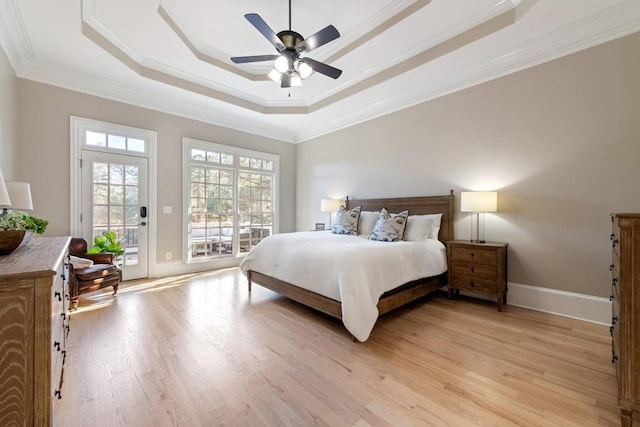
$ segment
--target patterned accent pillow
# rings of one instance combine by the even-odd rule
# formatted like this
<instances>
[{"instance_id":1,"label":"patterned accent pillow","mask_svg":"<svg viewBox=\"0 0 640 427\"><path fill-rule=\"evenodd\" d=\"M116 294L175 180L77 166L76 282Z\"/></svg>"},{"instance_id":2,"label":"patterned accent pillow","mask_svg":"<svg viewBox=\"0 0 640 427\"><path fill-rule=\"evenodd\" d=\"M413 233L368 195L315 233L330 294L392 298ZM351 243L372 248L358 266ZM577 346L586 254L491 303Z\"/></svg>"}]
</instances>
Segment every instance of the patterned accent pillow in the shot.
<instances>
[{"instance_id":1,"label":"patterned accent pillow","mask_svg":"<svg viewBox=\"0 0 640 427\"><path fill-rule=\"evenodd\" d=\"M371 240L391 242L402 240L406 226L409 213L408 209L397 214L391 214L386 208L382 208L378 216L378 218L370 237Z\"/></svg>"},{"instance_id":2,"label":"patterned accent pillow","mask_svg":"<svg viewBox=\"0 0 640 427\"><path fill-rule=\"evenodd\" d=\"M337 213L335 222L332 228L332 232L335 234L350 235L358 235L358 224L361 211L362 207L359 206L348 211L344 206L340 206L340 207Z\"/></svg>"}]
</instances>

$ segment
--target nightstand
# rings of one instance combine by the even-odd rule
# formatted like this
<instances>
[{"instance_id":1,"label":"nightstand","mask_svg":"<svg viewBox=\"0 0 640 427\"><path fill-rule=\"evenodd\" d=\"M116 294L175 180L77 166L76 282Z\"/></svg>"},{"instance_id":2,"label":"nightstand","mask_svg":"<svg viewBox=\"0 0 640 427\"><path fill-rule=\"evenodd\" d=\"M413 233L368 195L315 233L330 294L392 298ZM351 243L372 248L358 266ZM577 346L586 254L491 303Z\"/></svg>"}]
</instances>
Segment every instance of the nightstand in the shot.
<instances>
[{"instance_id":1,"label":"nightstand","mask_svg":"<svg viewBox=\"0 0 640 427\"><path fill-rule=\"evenodd\" d=\"M460 290L497 297L498 311L502 311L502 305L506 304L507 284L507 251L508 243L491 242L485 243L475 243L457 240L447 242L448 276L448 293L449 299L454 291L458 295Z\"/></svg>"}]
</instances>

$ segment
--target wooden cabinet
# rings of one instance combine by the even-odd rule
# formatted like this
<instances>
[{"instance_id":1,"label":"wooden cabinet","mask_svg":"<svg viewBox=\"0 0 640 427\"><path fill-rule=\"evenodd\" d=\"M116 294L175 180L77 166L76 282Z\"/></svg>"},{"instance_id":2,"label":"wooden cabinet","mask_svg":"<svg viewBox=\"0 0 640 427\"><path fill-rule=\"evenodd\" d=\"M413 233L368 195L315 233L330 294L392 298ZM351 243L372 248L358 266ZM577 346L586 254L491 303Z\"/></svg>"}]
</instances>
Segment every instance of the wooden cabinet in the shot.
<instances>
[{"instance_id":1,"label":"wooden cabinet","mask_svg":"<svg viewBox=\"0 0 640 427\"><path fill-rule=\"evenodd\" d=\"M610 268L612 275L612 325L610 329L612 337L612 362L615 362L618 386L618 400L621 411L621 423L623 427L632 427L634 412L640 411L640 213L633 214L612 214L612 232L611 236L612 252L612 261Z\"/></svg>"},{"instance_id":2,"label":"wooden cabinet","mask_svg":"<svg viewBox=\"0 0 640 427\"><path fill-rule=\"evenodd\" d=\"M448 292L450 298L453 292L458 294L460 290L497 297L498 311L502 311L502 305L506 304L507 284L507 243L473 243L466 241L448 241L447 246L448 270Z\"/></svg>"},{"instance_id":3,"label":"wooden cabinet","mask_svg":"<svg viewBox=\"0 0 640 427\"><path fill-rule=\"evenodd\" d=\"M0 256L0 425L33 426L50 426L52 422L52 401L60 398L66 352L66 340L69 329L69 297L67 275L69 237L42 237L34 236L28 244L17 249L10 255Z\"/></svg>"}]
</instances>

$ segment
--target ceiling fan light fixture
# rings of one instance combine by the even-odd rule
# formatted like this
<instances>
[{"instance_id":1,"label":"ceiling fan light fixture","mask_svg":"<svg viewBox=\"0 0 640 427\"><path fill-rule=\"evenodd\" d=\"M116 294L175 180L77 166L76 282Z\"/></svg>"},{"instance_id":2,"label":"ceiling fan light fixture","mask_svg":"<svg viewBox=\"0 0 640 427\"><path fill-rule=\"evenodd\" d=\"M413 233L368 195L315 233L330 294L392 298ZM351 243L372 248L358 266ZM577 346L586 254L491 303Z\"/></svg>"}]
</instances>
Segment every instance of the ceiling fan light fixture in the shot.
<instances>
[{"instance_id":1,"label":"ceiling fan light fixture","mask_svg":"<svg viewBox=\"0 0 640 427\"><path fill-rule=\"evenodd\" d=\"M302 80L300 75L296 72L292 72L290 75L290 83L292 87L301 86L302 86Z\"/></svg>"},{"instance_id":2,"label":"ceiling fan light fixture","mask_svg":"<svg viewBox=\"0 0 640 427\"><path fill-rule=\"evenodd\" d=\"M269 72L268 76L270 79L277 83L280 83L282 78L282 73L275 69L273 69Z\"/></svg>"},{"instance_id":3,"label":"ceiling fan light fixture","mask_svg":"<svg viewBox=\"0 0 640 427\"><path fill-rule=\"evenodd\" d=\"M275 69L281 73L287 72L289 69L289 61L285 54L280 56L280 57L275 60L274 65Z\"/></svg>"},{"instance_id":4,"label":"ceiling fan light fixture","mask_svg":"<svg viewBox=\"0 0 640 427\"><path fill-rule=\"evenodd\" d=\"M296 60L296 68L299 74L302 79L305 79L311 75L313 71L312 67L310 66L306 63L298 60L297 62Z\"/></svg>"}]
</instances>

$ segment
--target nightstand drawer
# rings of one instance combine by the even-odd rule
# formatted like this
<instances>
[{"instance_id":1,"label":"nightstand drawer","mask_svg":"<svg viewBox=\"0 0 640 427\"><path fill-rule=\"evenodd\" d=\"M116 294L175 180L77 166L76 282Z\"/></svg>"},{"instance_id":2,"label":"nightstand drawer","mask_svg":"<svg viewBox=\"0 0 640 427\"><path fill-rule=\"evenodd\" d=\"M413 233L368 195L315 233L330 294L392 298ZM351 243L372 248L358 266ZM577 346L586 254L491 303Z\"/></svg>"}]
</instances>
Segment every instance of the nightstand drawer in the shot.
<instances>
[{"instance_id":1,"label":"nightstand drawer","mask_svg":"<svg viewBox=\"0 0 640 427\"><path fill-rule=\"evenodd\" d=\"M489 249L460 247L455 247L451 252L451 262L459 261L479 263L493 265L497 265L497 255L495 250Z\"/></svg>"},{"instance_id":2,"label":"nightstand drawer","mask_svg":"<svg viewBox=\"0 0 640 427\"><path fill-rule=\"evenodd\" d=\"M451 279L452 285L457 289L463 289L481 292L485 292L495 294L498 292L498 285L495 279L491 279L481 278L469 275L457 274L454 271L451 275Z\"/></svg>"},{"instance_id":3,"label":"nightstand drawer","mask_svg":"<svg viewBox=\"0 0 640 427\"><path fill-rule=\"evenodd\" d=\"M462 274L478 276L482 276L490 278L495 278L497 274L497 269L495 265L462 262L458 262L454 261L451 266L451 272L455 274Z\"/></svg>"}]
</instances>

